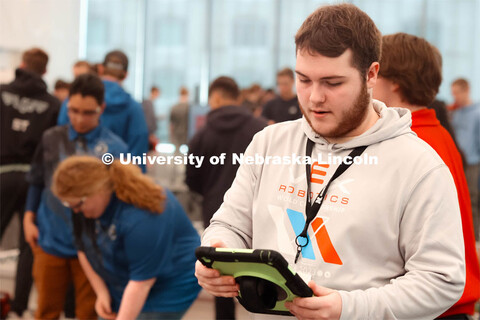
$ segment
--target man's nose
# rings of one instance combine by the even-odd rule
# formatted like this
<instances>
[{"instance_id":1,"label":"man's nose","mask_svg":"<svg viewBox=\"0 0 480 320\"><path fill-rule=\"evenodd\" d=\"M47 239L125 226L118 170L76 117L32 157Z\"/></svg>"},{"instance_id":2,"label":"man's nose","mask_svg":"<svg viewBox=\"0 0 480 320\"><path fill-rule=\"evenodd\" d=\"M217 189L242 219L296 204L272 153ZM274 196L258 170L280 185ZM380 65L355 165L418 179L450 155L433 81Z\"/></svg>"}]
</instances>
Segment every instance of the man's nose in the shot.
<instances>
[{"instance_id":1,"label":"man's nose","mask_svg":"<svg viewBox=\"0 0 480 320\"><path fill-rule=\"evenodd\" d=\"M317 83L314 83L310 94L310 102L315 105L324 103L326 98L325 92L321 85Z\"/></svg>"}]
</instances>

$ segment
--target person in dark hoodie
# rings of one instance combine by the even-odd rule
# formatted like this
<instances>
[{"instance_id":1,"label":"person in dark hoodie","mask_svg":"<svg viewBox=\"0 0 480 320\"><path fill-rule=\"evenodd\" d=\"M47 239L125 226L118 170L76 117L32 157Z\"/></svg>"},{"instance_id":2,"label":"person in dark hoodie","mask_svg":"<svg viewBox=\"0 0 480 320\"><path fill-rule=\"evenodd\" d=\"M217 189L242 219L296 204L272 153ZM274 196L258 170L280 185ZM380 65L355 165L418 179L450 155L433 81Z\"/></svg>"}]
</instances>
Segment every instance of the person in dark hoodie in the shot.
<instances>
[{"instance_id":1,"label":"person in dark hoodie","mask_svg":"<svg viewBox=\"0 0 480 320\"><path fill-rule=\"evenodd\" d=\"M128 57L121 51L115 50L110 52L106 55L103 63L99 69L99 74L103 81L105 88L105 96L106 108L100 119L102 125L110 130L121 138L127 144L129 152L134 156L141 156L148 151L148 130L144 114L141 105L132 98L121 86L128 74ZM68 101L65 101L62 105L58 119L58 125L70 124L67 112Z\"/></svg>"},{"instance_id":2,"label":"person in dark hoodie","mask_svg":"<svg viewBox=\"0 0 480 320\"><path fill-rule=\"evenodd\" d=\"M1 123L0 164L1 207L0 240L4 232L15 212L23 214L28 185L25 176L29 169L36 147L40 140L44 131L55 125L61 102L47 92L47 86L41 76L46 73L46 67L49 59L47 53L38 48L33 48L23 53L21 65L15 72L15 78L13 82L0 86L0 119ZM21 230L19 245L20 253L17 267L15 291L15 298L12 303L11 309L20 316L27 309L30 290L32 285L31 266L33 262L33 256Z\"/></svg>"},{"instance_id":3,"label":"person in dark hoodie","mask_svg":"<svg viewBox=\"0 0 480 320\"><path fill-rule=\"evenodd\" d=\"M189 154L205 156L206 160L201 167L197 168L193 165L187 165L186 174L186 182L190 189L202 195L203 199L202 212L204 227L208 227L210 219L220 206L223 200L223 196L234 180L239 164L232 164L232 153L239 154L243 153L255 134L267 126L266 120L254 117L252 113L246 109L241 107L239 101L240 91L236 82L231 78L222 76L212 82L209 89L209 104L212 110L208 113L206 124L191 140L189 144ZM235 314L233 298L226 298L216 297L216 319L235 319ZM224 164L212 165L208 160L212 157L220 155L226 153Z\"/></svg>"}]
</instances>

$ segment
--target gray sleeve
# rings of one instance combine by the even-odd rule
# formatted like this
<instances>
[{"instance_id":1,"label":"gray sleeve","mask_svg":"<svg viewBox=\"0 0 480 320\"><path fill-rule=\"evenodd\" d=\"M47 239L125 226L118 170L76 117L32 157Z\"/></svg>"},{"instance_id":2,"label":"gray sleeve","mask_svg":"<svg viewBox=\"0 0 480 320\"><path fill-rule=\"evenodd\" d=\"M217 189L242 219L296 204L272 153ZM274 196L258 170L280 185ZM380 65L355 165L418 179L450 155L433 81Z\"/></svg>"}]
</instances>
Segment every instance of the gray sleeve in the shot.
<instances>
[{"instance_id":1,"label":"gray sleeve","mask_svg":"<svg viewBox=\"0 0 480 320\"><path fill-rule=\"evenodd\" d=\"M455 303L463 293L465 281L465 269L464 246L460 212L455 185L448 168L442 164L419 179L406 203L402 220L400 226L400 234L399 247L404 256L405 262L405 274L391 280L389 284L382 287L350 291L339 291L342 299L342 309L341 320L346 319L434 319Z\"/></svg>"},{"instance_id":2,"label":"gray sleeve","mask_svg":"<svg viewBox=\"0 0 480 320\"><path fill-rule=\"evenodd\" d=\"M242 164L239 168L236 176L229 190L225 194L223 203L211 219L210 225L205 231L202 238L202 245L210 245L212 240L222 240L229 248L251 248L252 244L252 211L259 172L259 165L254 165ZM245 151L245 157L252 156L256 153L261 153L258 149L260 137L257 134Z\"/></svg>"},{"instance_id":3,"label":"gray sleeve","mask_svg":"<svg viewBox=\"0 0 480 320\"><path fill-rule=\"evenodd\" d=\"M474 138L476 141L475 145L476 147L476 153L479 158L480 156L480 104L477 105L476 121L474 131Z\"/></svg>"},{"instance_id":4,"label":"gray sleeve","mask_svg":"<svg viewBox=\"0 0 480 320\"><path fill-rule=\"evenodd\" d=\"M152 101L148 100L144 100L142 104L143 109L147 125L148 131L149 135L150 134L154 133L157 129L157 124L153 105Z\"/></svg>"}]
</instances>

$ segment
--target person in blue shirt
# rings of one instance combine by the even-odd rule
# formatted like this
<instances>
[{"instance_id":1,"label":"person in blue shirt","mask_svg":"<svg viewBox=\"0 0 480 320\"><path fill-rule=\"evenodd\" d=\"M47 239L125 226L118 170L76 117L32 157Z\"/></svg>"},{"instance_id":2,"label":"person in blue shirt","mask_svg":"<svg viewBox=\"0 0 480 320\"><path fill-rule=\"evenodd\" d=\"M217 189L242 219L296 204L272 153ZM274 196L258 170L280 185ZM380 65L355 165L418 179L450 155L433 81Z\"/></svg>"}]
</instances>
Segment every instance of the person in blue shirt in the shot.
<instances>
[{"instance_id":1,"label":"person in blue shirt","mask_svg":"<svg viewBox=\"0 0 480 320\"><path fill-rule=\"evenodd\" d=\"M67 289L73 281L75 292L75 312L78 319L96 319L95 307L95 294L79 264L74 242L71 210L65 207L52 193L50 189L53 173L59 162L73 154L89 154L99 157L108 152L115 156L127 151L127 146L120 138L99 124L100 116L105 108L103 83L97 76L85 74L75 79L70 88L68 112L71 124L53 127L45 132L36 150L28 176L29 188L23 224L26 240L34 252L33 276L38 293L38 305L35 315L35 319L58 319L63 308Z\"/></svg>"},{"instance_id":2,"label":"person in blue shirt","mask_svg":"<svg viewBox=\"0 0 480 320\"><path fill-rule=\"evenodd\" d=\"M105 96L106 108L101 116L101 124L120 137L128 145L128 152L135 156L141 156L148 151L148 129L143 110L140 104L133 99L121 86L127 76L128 64L128 58L122 51L117 50L109 52L106 56L103 63L100 67L99 72L105 87ZM63 103L58 116L58 125L68 124L70 120L68 116L68 100ZM142 167L143 171L146 168Z\"/></svg>"},{"instance_id":3,"label":"person in blue shirt","mask_svg":"<svg viewBox=\"0 0 480 320\"><path fill-rule=\"evenodd\" d=\"M474 103L470 96L470 85L466 79L461 78L454 80L451 86L452 95L455 101L452 107L452 124L454 128L457 141L466 159L465 174L470 194L471 203L475 237L476 241L480 241L480 103Z\"/></svg>"},{"instance_id":4,"label":"person in blue shirt","mask_svg":"<svg viewBox=\"0 0 480 320\"><path fill-rule=\"evenodd\" d=\"M76 213L74 227L80 262L97 295L96 310L99 316L104 319L180 319L196 298L200 289L194 274L195 250L200 244L199 236L179 203L171 192L155 184L134 165L123 165L117 160L108 166L95 157L85 156L75 156L67 159L58 166L53 178L52 190L56 196Z\"/></svg>"}]
</instances>

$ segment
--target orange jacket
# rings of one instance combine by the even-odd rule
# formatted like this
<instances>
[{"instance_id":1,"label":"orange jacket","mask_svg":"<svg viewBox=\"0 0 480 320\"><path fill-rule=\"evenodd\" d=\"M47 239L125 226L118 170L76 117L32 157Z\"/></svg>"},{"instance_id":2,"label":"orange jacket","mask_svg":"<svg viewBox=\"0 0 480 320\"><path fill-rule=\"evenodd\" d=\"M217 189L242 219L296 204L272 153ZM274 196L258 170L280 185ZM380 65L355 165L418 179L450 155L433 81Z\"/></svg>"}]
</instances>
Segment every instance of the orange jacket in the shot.
<instances>
[{"instance_id":1,"label":"orange jacket","mask_svg":"<svg viewBox=\"0 0 480 320\"><path fill-rule=\"evenodd\" d=\"M445 316L464 313L473 315L475 302L480 298L480 268L476 252L470 198L466 180L464 173L461 157L450 135L445 128L441 126L435 115L435 111L430 109L423 109L418 111L412 112L412 129L419 137L430 145L439 155L449 168L453 177L456 186L460 208L465 246L466 272L466 282L464 292L459 301L443 314L441 316Z\"/></svg>"}]
</instances>

